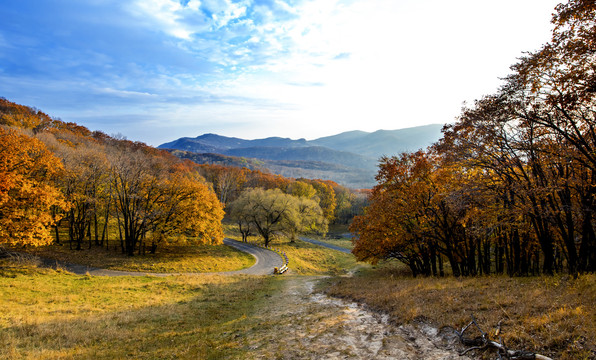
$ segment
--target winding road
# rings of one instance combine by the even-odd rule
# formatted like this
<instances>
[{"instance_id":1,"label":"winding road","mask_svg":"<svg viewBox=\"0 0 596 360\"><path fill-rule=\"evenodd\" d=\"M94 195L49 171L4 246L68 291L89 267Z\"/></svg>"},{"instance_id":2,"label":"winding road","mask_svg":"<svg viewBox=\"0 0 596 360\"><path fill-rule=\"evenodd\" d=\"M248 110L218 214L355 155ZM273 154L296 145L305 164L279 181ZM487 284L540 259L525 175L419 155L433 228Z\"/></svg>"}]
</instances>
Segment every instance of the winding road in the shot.
<instances>
[{"instance_id":1,"label":"winding road","mask_svg":"<svg viewBox=\"0 0 596 360\"><path fill-rule=\"evenodd\" d=\"M255 257L256 262L252 267L235 271L212 273L158 273L144 272L124 271L104 269L82 265L59 262L55 260L47 259L41 259L44 266L55 268L59 267L76 274L83 275L88 274L94 276L144 276L148 275L155 276L188 275L204 275L208 274L223 275L236 275L240 274L253 275L268 275L273 274L273 268L283 266L283 261L280 255L270 250L226 238L224 244L250 254Z\"/></svg>"},{"instance_id":2,"label":"winding road","mask_svg":"<svg viewBox=\"0 0 596 360\"><path fill-rule=\"evenodd\" d=\"M257 260L252 267L235 271L207 273L159 273L115 270L105 269L76 264L61 262L50 259L41 259L43 265L47 267L55 268L59 267L75 274L82 275L88 274L94 276L144 276L148 275L162 277L174 275L206 275L210 274L219 275L237 275L241 274L250 275L272 275L275 267L279 268L283 266L283 261L280 255L273 251L250 244L241 242L225 238L224 244L244 252L251 254ZM310 243L346 253L351 253L349 249L344 248L301 236L301 240Z\"/></svg>"}]
</instances>

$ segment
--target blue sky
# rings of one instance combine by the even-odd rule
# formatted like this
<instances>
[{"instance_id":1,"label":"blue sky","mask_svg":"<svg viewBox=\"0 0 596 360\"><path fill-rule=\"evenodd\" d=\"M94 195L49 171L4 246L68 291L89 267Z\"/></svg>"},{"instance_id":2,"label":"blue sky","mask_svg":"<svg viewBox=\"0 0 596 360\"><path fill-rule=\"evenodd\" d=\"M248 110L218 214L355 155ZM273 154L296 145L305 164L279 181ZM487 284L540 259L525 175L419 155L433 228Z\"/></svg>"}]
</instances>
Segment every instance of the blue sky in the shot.
<instances>
[{"instance_id":1,"label":"blue sky","mask_svg":"<svg viewBox=\"0 0 596 360\"><path fill-rule=\"evenodd\" d=\"M0 95L12 101L38 108L53 116L111 134L118 134L155 145L184 136L196 136L209 132L247 138L274 136L311 139L350 130L396 129L426 124L452 122L464 103L494 92L521 52L534 50L549 40L551 15L558 1L547 0L240 0L7 0L0 9Z\"/></svg>"}]
</instances>

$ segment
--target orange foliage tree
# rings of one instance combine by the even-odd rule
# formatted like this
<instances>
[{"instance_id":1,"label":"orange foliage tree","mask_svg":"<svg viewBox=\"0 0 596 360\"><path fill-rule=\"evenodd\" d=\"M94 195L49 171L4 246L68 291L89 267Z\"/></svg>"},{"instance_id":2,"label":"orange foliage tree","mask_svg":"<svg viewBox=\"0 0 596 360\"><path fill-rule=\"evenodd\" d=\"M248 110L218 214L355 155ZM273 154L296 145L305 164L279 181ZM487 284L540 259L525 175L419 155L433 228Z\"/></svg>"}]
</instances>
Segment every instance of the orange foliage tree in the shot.
<instances>
[{"instance_id":1,"label":"orange foliage tree","mask_svg":"<svg viewBox=\"0 0 596 360\"><path fill-rule=\"evenodd\" d=\"M43 245L51 243L50 228L57 219L52 214L52 208L57 207L65 209L68 207L61 192L52 184L53 178L58 175L62 168L60 161L47 150L43 143L35 139L20 133L15 130L8 130L0 127L0 243L15 245Z\"/></svg>"}]
</instances>

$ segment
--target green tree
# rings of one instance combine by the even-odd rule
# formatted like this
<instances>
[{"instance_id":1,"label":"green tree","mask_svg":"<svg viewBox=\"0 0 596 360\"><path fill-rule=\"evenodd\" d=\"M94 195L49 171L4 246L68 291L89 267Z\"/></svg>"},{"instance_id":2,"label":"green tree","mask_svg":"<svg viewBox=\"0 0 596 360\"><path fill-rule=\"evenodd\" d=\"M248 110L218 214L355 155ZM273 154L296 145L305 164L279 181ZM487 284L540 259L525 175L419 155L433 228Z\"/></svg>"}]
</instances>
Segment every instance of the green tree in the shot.
<instances>
[{"instance_id":1,"label":"green tree","mask_svg":"<svg viewBox=\"0 0 596 360\"><path fill-rule=\"evenodd\" d=\"M239 223L252 225L263 238L267 247L275 234L284 234L293 239L299 233L314 231L326 232L327 224L320 207L315 201L286 194L278 189L265 190L258 188L254 188L244 191L239 198L230 205L232 209L232 217Z\"/></svg>"}]
</instances>

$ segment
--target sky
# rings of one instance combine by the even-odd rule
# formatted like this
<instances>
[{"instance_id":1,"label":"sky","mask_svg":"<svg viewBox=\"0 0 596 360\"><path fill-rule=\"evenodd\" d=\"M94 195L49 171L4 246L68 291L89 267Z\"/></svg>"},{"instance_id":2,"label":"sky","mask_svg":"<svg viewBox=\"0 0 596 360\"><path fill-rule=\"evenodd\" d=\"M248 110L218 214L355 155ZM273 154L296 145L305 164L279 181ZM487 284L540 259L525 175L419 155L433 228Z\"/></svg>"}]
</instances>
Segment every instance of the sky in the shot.
<instances>
[{"instance_id":1,"label":"sky","mask_svg":"<svg viewBox=\"0 0 596 360\"><path fill-rule=\"evenodd\" d=\"M52 116L112 135L120 135L155 146L182 137L195 137L208 132L250 139L272 136L313 139L352 130L374 131L381 129L391 130L429 124L453 122L464 104L496 91L512 65L526 51L536 50L551 38L551 16L558 1L545 0L111 0L6 0L0 9L0 96L20 104L36 107Z\"/></svg>"}]
</instances>

